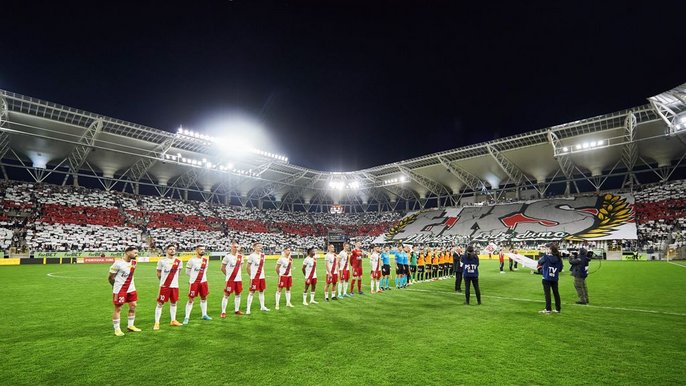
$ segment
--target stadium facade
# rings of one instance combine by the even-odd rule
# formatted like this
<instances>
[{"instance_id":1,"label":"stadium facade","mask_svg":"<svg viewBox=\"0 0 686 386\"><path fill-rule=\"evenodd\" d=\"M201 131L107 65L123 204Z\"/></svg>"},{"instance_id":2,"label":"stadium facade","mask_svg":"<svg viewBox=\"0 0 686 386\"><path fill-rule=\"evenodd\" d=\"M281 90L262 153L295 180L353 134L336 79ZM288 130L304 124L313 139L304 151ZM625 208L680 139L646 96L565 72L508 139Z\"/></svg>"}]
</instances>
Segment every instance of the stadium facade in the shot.
<instances>
[{"instance_id":1,"label":"stadium facade","mask_svg":"<svg viewBox=\"0 0 686 386\"><path fill-rule=\"evenodd\" d=\"M407 211L519 199L532 199L561 194L569 195L620 189L631 191L634 185L668 180L679 174L686 152L686 83L648 99L647 104L620 111L508 137L352 172L328 172L298 166L277 155L259 151L248 152L241 157L230 157L206 136L185 131L169 132L61 105L0 89L0 159L4 178L63 184L98 185L105 189L211 202L295 211L327 212L336 205L348 212L401 210Z\"/></svg>"}]
</instances>

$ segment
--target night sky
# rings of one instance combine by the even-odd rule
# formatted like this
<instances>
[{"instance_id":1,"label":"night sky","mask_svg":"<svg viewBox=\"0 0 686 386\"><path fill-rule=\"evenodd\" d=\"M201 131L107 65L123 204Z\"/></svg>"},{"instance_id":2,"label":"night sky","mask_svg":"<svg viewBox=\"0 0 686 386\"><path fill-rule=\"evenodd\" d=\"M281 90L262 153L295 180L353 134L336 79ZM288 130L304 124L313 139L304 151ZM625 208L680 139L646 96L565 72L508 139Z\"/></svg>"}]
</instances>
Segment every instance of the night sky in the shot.
<instances>
[{"instance_id":1,"label":"night sky","mask_svg":"<svg viewBox=\"0 0 686 386\"><path fill-rule=\"evenodd\" d=\"M471 5L456 5L443 1L297 1L265 2L238 0L211 2L158 2L148 5L118 3L12 2L2 5L0 52L0 88L170 131L181 125L205 132L211 120L239 113L262 121L270 140L256 146L288 155L292 163L321 170L347 172L598 115L646 103L646 98L686 82L686 51L683 47L685 6L622 2L610 5L576 2L563 6L550 1L534 4L475 2Z\"/></svg>"}]
</instances>

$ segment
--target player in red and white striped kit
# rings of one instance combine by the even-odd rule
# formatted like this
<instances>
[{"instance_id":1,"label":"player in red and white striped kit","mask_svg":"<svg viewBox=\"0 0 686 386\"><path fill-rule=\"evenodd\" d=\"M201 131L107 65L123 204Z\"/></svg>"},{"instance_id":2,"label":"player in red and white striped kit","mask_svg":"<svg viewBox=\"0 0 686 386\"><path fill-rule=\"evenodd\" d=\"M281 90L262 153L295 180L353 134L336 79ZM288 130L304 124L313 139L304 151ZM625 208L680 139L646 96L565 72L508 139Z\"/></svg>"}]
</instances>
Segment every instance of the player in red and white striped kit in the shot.
<instances>
[{"instance_id":1,"label":"player in red and white striped kit","mask_svg":"<svg viewBox=\"0 0 686 386\"><path fill-rule=\"evenodd\" d=\"M247 265L246 267L250 278L250 284L249 293L247 299L247 308L246 315L251 315L251 306L255 290L259 292L260 310L263 311L270 311L265 305L264 291L266 288L264 264L265 262L265 257L262 251L262 245L258 242L253 242L253 253L251 253L246 261Z\"/></svg>"},{"instance_id":2,"label":"player in red and white striped kit","mask_svg":"<svg viewBox=\"0 0 686 386\"><path fill-rule=\"evenodd\" d=\"M303 305L308 305L307 300L307 293L309 288L311 287L310 294L310 304L319 304L315 299L315 295L317 280L315 250L312 246L307 251L307 256L303 262L302 271L305 277L305 286L303 294Z\"/></svg>"},{"instance_id":3,"label":"player in red and white striped kit","mask_svg":"<svg viewBox=\"0 0 686 386\"><path fill-rule=\"evenodd\" d=\"M155 322L153 330L159 330L159 323L164 303L170 301L170 312L171 320L170 325L175 327L183 325L176 320L176 318L179 284L178 285L179 272L183 267L183 263L179 258L175 256L176 252L176 246L171 244L166 247L166 256L158 261L157 268L157 276L160 281L160 288L155 311Z\"/></svg>"},{"instance_id":4,"label":"player in red and white striped kit","mask_svg":"<svg viewBox=\"0 0 686 386\"><path fill-rule=\"evenodd\" d=\"M338 263L337 256L335 252L335 247L333 244L329 244L327 254L325 255L326 273L325 298L326 301L329 301L329 290L330 292L331 300L338 300L335 294L336 288L338 281Z\"/></svg>"},{"instance_id":5,"label":"player in red and white striped kit","mask_svg":"<svg viewBox=\"0 0 686 386\"><path fill-rule=\"evenodd\" d=\"M120 312L124 302L129 304L128 317L127 330L133 332L140 332L141 330L134 325L137 300L137 294L134 281L134 273L136 266L136 259L138 256L138 251L136 247L131 246L126 248L122 259L115 261L109 270L109 275L108 280L112 286L114 310L112 320L115 335L120 337L124 335L120 327Z\"/></svg>"},{"instance_id":6,"label":"player in red and white striped kit","mask_svg":"<svg viewBox=\"0 0 686 386\"><path fill-rule=\"evenodd\" d=\"M280 310L280 299L282 290L285 289L286 301L286 307L294 307L291 303L292 272L292 260L290 247L285 247L281 256L277 261L275 269L278 278L277 289L275 296L275 309Z\"/></svg>"},{"instance_id":7,"label":"player in red and white striped kit","mask_svg":"<svg viewBox=\"0 0 686 386\"><path fill-rule=\"evenodd\" d=\"M185 316L183 322L184 325L188 324L190 316L193 306L195 297L200 296L201 300L200 305L203 320L209 320L213 319L207 313L207 297L209 292L206 273L208 268L209 260L205 255L205 246L199 245L195 247L196 255L189 260L186 265L186 272L189 277L189 286L188 301L185 308Z\"/></svg>"},{"instance_id":8,"label":"player in red and white striped kit","mask_svg":"<svg viewBox=\"0 0 686 386\"><path fill-rule=\"evenodd\" d=\"M343 244L343 250L338 254L339 262L338 260L339 268L339 280L337 289L338 297L339 298L352 296L347 293L348 289L347 285L350 278L349 260L350 246L347 242Z\"/></svg>"},{"instance_id":9,"label":"player in red and white striped kit","mask_svg":"<svg viewBox=\"0 0 686 386\"><path fill-rule=\"evenodd\" d=\"M380 292L381 265L381 259L379 254L380 248L377 244L373 247L373 251L370 257L370 262L371 270L370 268L371 276L371 281L370 285L371 289L371 293Z\"/></svg>"},{"instance_id":10,"label":"player in red and white striped kit","mask_svg":"<svg viewBox=\"0 0 686 386\"><path fill-rule=\"evenodd\" d=\"M226 282L225 284L224 295L221 304L221 318L226 318L226 309L230 295L233 293L235 295L234 302L234 311L235 315L243 315L243 313L239 310L242 290L243 290L241 272L244 257L240 253L240 246L236 240L232 240L231 251L222 260L221 272L224 273Z\"/></svg>"}]
</instances>

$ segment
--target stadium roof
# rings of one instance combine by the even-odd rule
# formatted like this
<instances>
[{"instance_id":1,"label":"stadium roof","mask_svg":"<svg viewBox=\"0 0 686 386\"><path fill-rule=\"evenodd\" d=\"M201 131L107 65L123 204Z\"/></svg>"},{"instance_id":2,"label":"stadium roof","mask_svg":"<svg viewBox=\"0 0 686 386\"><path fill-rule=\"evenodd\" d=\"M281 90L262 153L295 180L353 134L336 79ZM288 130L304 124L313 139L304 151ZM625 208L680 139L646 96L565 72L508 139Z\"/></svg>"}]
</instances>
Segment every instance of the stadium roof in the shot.
<instances>
[{"instance_id":1,"label":"stadium roof","mask_svg":"<svg viewBox=\"0 0 686 386\"><path fill-rule=\"evenodd\" d=\"M650 103L629 109L534 131L357 171L340 173L315 170L291 164L266 153L236 151L228 154L207 139L157 129L6 91L0 90L0 156L5 177L7 168L19 168L38 183L59 177L61 183L71 182L73 178L97 180L103 188L137 192L140 186L154 187L159 194L186 197L189 193L202 195L202 199L226 202L233 199L244 205L263 205L292 210L297 207L309 210L335 204L349 205L357 210L392 210L402 203L407 208L453 205L465 197L474 196L480 199L501 199L522 190L534 190L542 197L552 185L564 184L568 192L607 189L608 177L622 177L621 188L643 181L636 175L648 173L665 180L680 166L686 152L686 84L647 99ZM427 138L417 140L442 140Z\"/></svg>"}]
</instances>

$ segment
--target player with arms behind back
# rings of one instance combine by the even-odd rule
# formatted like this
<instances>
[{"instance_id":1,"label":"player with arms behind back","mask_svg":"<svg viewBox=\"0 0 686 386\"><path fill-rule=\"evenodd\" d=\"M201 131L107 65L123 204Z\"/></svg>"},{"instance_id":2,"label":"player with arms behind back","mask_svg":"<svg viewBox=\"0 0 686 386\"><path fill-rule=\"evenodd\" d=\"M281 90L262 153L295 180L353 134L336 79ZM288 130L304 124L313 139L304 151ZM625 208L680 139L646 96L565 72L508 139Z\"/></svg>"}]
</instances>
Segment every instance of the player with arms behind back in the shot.
<instances>
[{"instance_id":1,"label":"player with arms behind back","mask_svg":"<svg viewBox=\"0 0 686 386\"><path fill-rule=\"evenodd\" d=\"M275 296L275 309L280 310L280 300L282 289L285 289L286 299L286 307L294 307L291 303L292 272L292 263L291 250L288 246L283 249L282 256L277 260L276 267L276 273L278 278L277 289Z\"/></svg>"},{"instance_id":2,"label":"player with arms behind back","mask_svg":"<svg viewBox=\"0 0 686 386\"><path fill-rule=\"evenodd\" d=\"M378 245L373 246L373 251L370 256L371 276L370 284L371 294L384 291L380 288L381 270L381 259L379 253L380 249Z\"/></svg>"},{"instance_id":3,"label":"player with arms behind back","mask_svg":"<svg viewBox=\"0 0 686 386\"><path fill-rule=\"evenodd\" d=\"M257 241L253 243L253 253L250 254L247 260L247 271L251 280L249 292L247 300L247 309L246 314L250 316L251 310L251 306L255 290L259 292L260 311L270 311L265 305L264 289L266 289L265 274L264 269L265 257L262 251L262 247L261 243Z\"/></svg>"},{"instance_id":4,"label":"player with arms behind back","mask_svg":"<svg viewBox=\"0 0 686 386\"><path fill-rule=\"evenodd\" d=\"M348 288L347 285L350 277L350 273L348 265L349 254L350 246L346 241L343 245L343 250L338 254L339 260L339 271L338 296L339 298L344 297L348 297L352 296L347 293Z\"/></svg>"},{"instance_id":5,"label":"player with arms behind back","mask_svg":"<svg viewBox=\"0 0 686 386\"><path fill-rule=\"evenodd\" d=\"M240 253L240 246L236 240L232 240L231 245L231 251L223 258L222 262L221 271L225 276L226 283L225 284L224 295L221 304L221 318L226 318L226 310L229 299L232 293L235 295L234 300L234 311L235 315L243 315L243 313L239 310L242 290L243 290L241 272L244 257Z\"/></svg>"},{"instance_id":6,"label":"player with arms behind back","mask_svg":"<svg viewBox=\"0 0 686 386\"><path fill-rule=\"evenodd\" d=\"M201 300L200 305L203 320L209 320L213 319L207 314L207 297L209 292L206 274L209 260L205 255L205 246L199 245L195 247L196 252L196 256L192 257L187 263L186 268L186 272L189 277L189 286L188 301L185 308L185 316L183 322L184 325L188 325L193 306L195 297L200 296Z\"/></svg>"},{"instance_id":7,"label":"player with arms behind back","mask_svg":"<svg viewBox=\"0 0 686 386\"><path fill-rule=\"evenodd\" d=\"M308 305L307 300L307 293L309 288L311 287L310 296L310 304L319 304L315 299L315 295L317 280L316 266L315 249L311 247L307 249L307 257L303 260L302 271L305 277L305 286L303 294L303 305Z\"/></svg>"},{"instance_id":8,"label":"player with arms behind back","mask_svg":"<svg viewBox=\"0 0 686 386\"><path fill-rule=\"evenodd\" d=\"M138 252L137 248L131 246L126 248L122 259L115 261L109 270L109 275L108 280L112 286L114 310L112 320L115 335L120 337L124 335L120 327L120 312L124 302L129 304L128 317L127 330L133 332L138 332L142 331L134 325L136 305L137 305L137 294L134 282L134 273L136 266L136 259L138 256Z\"/></svg>"},{"instance_id":9,"label":"player with arms behind back","mask_svg":"<svg viewBox=\"0 0 686 386\"><path fill-rule=\"evenodd\" d=\"M331 300L338 300L335 294L336 290L336 286L338 282L338 267L337 256L335 252L335 247L333 244L329 244L327 254L325 255L326 273L325 299L328 303L329 299L329 291L330 289Z\"/></svg>"},{"instance_id":10,"label":"player with arms behind back","mask_svg":"<svg viewBox=\"0 0 686 386\"><path fill-rule=\"evenodd\" d=\"M166 248L166 256L158 261L157 268L157 276L160 281L160 286L155 313L155 322L153 330L159 330L159 323L164 303L170 301L170 313L171 319L170 326L181 326L182 324L177 321L176 318L179 284L178 285L179 271L183 268L183 264L179 258L175 257L176 251L176 246L170 243Z\"/></svg>"}]
</instances>

